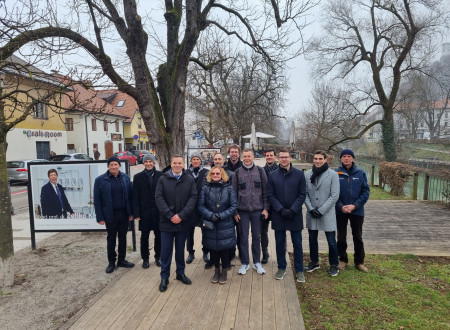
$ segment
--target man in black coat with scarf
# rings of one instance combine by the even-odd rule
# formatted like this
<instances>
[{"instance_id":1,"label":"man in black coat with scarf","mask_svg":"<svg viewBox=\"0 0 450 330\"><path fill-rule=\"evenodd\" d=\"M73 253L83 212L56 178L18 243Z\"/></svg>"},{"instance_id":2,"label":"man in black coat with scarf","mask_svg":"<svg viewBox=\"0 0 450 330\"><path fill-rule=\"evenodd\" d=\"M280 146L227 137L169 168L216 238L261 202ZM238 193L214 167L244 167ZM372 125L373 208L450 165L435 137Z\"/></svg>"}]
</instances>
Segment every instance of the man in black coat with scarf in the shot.
<instances>
[{"instance_id":1,"label":"man in black coat with scarf","mask_svg":"<svg viewBox=\"0 0 450 330\"><path fill-rule=\"evenodd\" d=\"M139 230L141 231L140 248L143 261L142 267L146 269L150 267L149 260L149 239L150 231L154 231L154 254L156 266L161 266L160 258L161 256L161 236L159 228L159 211L156 205L155 198L155 194L157 183L162 173L156 170L155 164L156 162L155 156L151 154L146 154L143 158L144 170L134 176L132 196L133 200L133 215L135 216L135 220L139 221Z\"/></svg>"}]
</instances>

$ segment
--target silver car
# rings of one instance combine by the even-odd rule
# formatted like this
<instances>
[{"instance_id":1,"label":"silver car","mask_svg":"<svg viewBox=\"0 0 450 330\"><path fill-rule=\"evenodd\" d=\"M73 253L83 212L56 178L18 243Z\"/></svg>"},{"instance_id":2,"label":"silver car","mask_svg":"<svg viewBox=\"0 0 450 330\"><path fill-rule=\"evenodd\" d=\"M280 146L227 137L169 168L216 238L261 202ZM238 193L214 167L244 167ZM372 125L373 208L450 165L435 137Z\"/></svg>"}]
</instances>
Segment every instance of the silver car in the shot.
<instances>
[{"instance_id":1,"label":"silver car","mask_svg":"<svg viewBox=\"0 0 450 330\"><path fill-rule=\"evenodd\" d=\"M48 160L44 159L33 159L31 160L11 161L7 161L8 180L9 179L11 183L12 182L19 182L28 183L28 163L33 162L48 162Z\"/></svg>"},{"instance_id":2,"label":"silver car","mask_svg":"<svg viewBox=\"0 0 450 330\"><path fill-rule=\"evenodd\" d=\"M93 160L92 158L87 155L83 153L73 153L69 154L63 154L51 156L49 159L51 161L89 161Z\"/></svg>"}]
</instances>

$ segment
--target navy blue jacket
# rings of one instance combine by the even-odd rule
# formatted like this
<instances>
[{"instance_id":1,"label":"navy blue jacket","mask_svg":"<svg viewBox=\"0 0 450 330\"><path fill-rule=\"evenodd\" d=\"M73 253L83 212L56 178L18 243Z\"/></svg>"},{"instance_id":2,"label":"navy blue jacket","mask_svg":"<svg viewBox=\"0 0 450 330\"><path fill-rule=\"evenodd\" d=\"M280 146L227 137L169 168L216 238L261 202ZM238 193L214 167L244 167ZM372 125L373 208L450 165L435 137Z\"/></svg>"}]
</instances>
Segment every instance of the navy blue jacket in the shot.
<instances>
[{"instance_id":1,"label":"navy blue jacket","mask_svg":"<svg viewBox=\"0 0 450 330\"><path fill-rule=\"evenodd\" d=\"M104 221L110 224L113 220L114 212L113 201L111 191L111 183L108 172L99 176L95 179L94 188L94 205L96 216L97 222ZM132 216L132 187L130 179L128 175L122 172L120 174L123 190L123 199L125 203L127 216Z\"/></svg>"},{"instance_id":2,"label":"navy blue jacket","mask_svg":"<svg viewBox=\"0 0 450 330\"><path fill-rule=\"evenodd\" d=\"M272 224L272 229L277 230L284 230L299 231L303 229L303 223L302 206L306 197L306 184L305 177L302 171L295 168L291 163L289 171L287 171L281 167L270 173L268 181L268 198L272 208L271 218ZM294 218L290 219L285 218L280 214L281 208L290 209L295 212Z\"/></svg>"},{"instance_id":3,"label":"navy blue jacket","mask_svg":"<svg viewBox=\"0 0 450 330\"><path fill-rule=\"evenodd\" d=\"M369 199L370 191L369 185L366 174L362 169L359 169L353 162L353 166L348 170L342 166L336 170L339 176L340 190L339 198L336 204L336 211L337 215L342 214L342 206L352 204L356 206L356 208L351 214L360 216L364 216L364 205L367 201Z\"/></svg>"},{"instance_id":4,"label":"navy blue jacket","mask_svg":"<svg viewBox=\"0 0 450 330\"><path fill-rule=\"evenodd\" d=\"M236 245L236 238L234 221L233 216L237 208L237 200L236 193L229 183L219 183L211 182L202 187L198 201L198 208L199 212L203 218L209 220L214 213L218 213L221 219L215 222L215 229L211 230L203 229L202 242L203 246L211 250L217 251L228 250Z\"/></svg>"},{"instance_id":5,"label":"navy blue jacket","mask_svg":"<svg viewBox=\"0 0 450 330\"><path fill-rule=\"evenodd\" d=\"M62 206L60 202L57 194L50 181L42 187L40 196L42 215L46 218L67 218L67 213L74 213L69 203L65 194L64 189L60 184L57 184L58 188L60 192L63 204Z\"/></svg>"}]
</instances>

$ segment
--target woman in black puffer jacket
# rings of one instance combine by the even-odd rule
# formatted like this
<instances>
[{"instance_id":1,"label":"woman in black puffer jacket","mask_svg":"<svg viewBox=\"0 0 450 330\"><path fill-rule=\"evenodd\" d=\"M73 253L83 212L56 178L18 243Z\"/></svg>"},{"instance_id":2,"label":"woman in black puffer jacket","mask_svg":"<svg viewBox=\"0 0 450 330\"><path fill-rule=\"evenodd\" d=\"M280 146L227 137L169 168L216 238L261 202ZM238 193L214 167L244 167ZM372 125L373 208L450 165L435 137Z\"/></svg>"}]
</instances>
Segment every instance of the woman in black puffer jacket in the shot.
<instances>
[{"instance_id":1,"label":"woman in black puffer jacket","mask_svg":"<svg viewBox=\"0 0 450 330\"><path fill-rule=\"evenodd\" d=\"M207 183L204 185L198 198L198 209L203 219L209 220L214 223L214 230L203 229L202 245L210 250L211 258L215 266L215 272L211 282L223 284L227 282L227 269L222 267L222 272L220 272L220 262L223 266L229 263L229 250L236 245L236 238L234 221L233 217L237 208L237 198L235 192L229 183L229 179L224 169L214 165L207 175Z\"/></svg>"}]
</instances>

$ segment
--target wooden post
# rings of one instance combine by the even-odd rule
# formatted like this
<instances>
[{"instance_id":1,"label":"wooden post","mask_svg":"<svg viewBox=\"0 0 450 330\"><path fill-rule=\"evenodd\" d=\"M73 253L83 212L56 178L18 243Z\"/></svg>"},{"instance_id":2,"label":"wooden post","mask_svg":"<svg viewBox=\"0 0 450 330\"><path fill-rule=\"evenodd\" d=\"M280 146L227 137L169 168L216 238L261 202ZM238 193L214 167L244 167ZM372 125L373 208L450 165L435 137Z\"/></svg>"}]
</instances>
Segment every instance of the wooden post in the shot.
<instances>
[{"instance_id":1,"label":"wooden post","mask_svg":"<svg viewBox=\"0 0 450 330\"><path fill-rule=\"evenodd\" d=\"M426 174L425 177L424 187L423 200L428 200L429 184L429 180L430 178L428 174Z\"/></svg>"},{"instance_id":2,"label":"wooden post","mask_svg":"<svg viewBox=\"0 0 450 330\"><path fill-rule=\"evenodd\" d=\"M371 178L371 186L374 186L375 170L375 165L370 166L372 167Z\"/></svg>"},{"instance_id":3,"label":"wooden post","mask_svg":"<svg viewBox=\"0 0 450 330\"><path fill-rule=\"evenodd\" d=\"M413 187L412 198L413 200L417 200L418 196L418 177L419 173L415 172L414 174L413 172Z\"/></svg>"}]
</instances>

